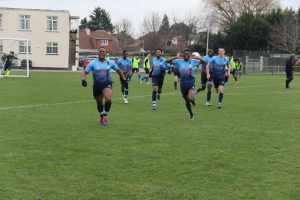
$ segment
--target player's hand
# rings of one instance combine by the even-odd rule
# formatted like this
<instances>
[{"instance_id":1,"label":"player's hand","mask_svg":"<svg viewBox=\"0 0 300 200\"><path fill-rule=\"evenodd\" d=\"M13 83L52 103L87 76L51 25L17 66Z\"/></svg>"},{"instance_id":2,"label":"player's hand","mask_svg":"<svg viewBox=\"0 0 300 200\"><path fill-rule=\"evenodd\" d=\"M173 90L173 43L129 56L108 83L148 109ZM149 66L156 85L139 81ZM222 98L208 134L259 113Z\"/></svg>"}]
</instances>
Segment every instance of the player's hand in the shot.
<instances>
[{"instance_id":1,"label":"player's hand","mask_svg":"<svg viewBox=\"0 0 300 200\"><path fill-rule=\"evenodd\" d=\"M207 74L207 78L209 81L210 77L210 74Z\"/></svg>"},{"instance_id":2,"label":"player's hand","mask_svg":"<svg viewBox=\"0 0 300 200\"><path fill-rule=\"evenodd\" d=\"M82 85L83 87L87 87L87 82L84 78L82 81Z\"/></svg>"}]
</instances>

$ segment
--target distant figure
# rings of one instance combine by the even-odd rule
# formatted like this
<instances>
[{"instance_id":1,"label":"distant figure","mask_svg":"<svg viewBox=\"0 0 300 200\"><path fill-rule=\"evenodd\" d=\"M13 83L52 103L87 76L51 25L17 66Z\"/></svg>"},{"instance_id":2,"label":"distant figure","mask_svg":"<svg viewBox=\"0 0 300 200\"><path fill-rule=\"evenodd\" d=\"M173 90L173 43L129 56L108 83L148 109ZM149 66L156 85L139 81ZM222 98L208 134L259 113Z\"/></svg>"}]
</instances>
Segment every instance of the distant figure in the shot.
<instances>
[{"instance_id":1,"label":"distant figure","mask_svg":"<svg viewBox=\"0 0 300 200\"><path fill-rule=\"evenodd\" d=\"M4 66L3 70L4 72L4 76L6 76L6 77L10 75L10 71L12 67L12 63L14 59L18 59L19 58L15 57L14 53L12 50L9 55L5 55L3 58L4 62Z\"/></svg>"},{"instance_id":2,"label":"distant figure","mask_svg":"<svg viewBox=\"0 0 300 200\"><path fill-rule=\"evenodd\" d=\"M286 74L286 89L289 89L289 85L292 80L293 80L293 76L294 68L293 66L300 66L300 59L296 60L294 55L291 55L289 59L286 62L286 66L285 70Z\"/></svg>"},{"instance_id":3,"label":"distant figure","mask_svg":"<svg viewBox=\"0 0 300 200\"><path fill-rule=\"evenodd\" d=\"M138 54L136 54L134 58L132 60L132 73L130 77L129 78L130 81L132 77L135 72L139 73L138 74L139 81L141 81L141 75L139 69L140 57L139 59Z\"/></svg>"},{"instance_id":4,"label":"distant figure","mask_svg":"<svg viewBox=\"0 0 300 200\"><path fill-rule=\"evenodd\" d=\"M151 66L150 63L151 62L150 59L151 53L149 52L147 52L146 57L144 60L144 66L143 66L145 71L145 75L141 80L141 81L146 80L146 84L151 84L148 82L150 71Z\"/></svg>"}]
</instances>

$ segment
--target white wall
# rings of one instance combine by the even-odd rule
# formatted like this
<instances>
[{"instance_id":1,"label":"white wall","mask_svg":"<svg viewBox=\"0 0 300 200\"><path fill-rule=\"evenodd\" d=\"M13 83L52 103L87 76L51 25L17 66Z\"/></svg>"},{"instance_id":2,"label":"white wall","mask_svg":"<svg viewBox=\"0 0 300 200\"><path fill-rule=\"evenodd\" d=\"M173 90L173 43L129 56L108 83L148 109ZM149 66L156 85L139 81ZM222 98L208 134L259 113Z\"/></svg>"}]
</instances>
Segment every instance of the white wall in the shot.
<instances>
[{"instance_id":1,"label":"white wall","mask_svg":"<svg viewBox=\"0 0 300 200\"><path fill-rule=\"evenodd\" d=\"M68 11L35 10L25 9L15 9L1 8L0 6L0 14L2 14L2 26L0 29L0 38L21 38L28 39L31 44L31 53L29 56L33 63L33 67L65 68L68 68L69 63L69 33L70 29L69 20L70 16ZM30 15L30 30L28 31L19 30L19 15ZM58 16L58 30L53 32L47 31L47 16ZM47 42L58 42L58 55L47 55L46 52ZM18 44L14 44L15 48L13 49L7 49L7 46L4 45L4 53L7 53L11 50L15 51L20 59L25 58L25 55L19 54ZM9 45L13 45L11 41Z\"/></svg>"}]
</instances>

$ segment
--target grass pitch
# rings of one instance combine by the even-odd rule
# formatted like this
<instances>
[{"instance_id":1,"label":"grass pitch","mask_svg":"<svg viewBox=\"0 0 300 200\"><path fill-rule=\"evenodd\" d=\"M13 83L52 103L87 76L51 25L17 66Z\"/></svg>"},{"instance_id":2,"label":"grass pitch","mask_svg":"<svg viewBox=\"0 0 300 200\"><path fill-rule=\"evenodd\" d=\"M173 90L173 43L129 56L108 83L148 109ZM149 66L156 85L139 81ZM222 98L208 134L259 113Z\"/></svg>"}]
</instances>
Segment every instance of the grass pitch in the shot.
<instances>
[{"instance_id":1,"label":"grass pitch","mask_svg":"<svg viewBox=\"0 0 300 200\"><path fill-rule=\"evenodd\" d=\"M194 109L195 120L190 122L181 94L174 91L172 76L166 76L162 99L157 103L157 111L151 111L151 85L139 84L135 73L134 80L130 81L129 105L122 104L119 80L115 75L113 103L109 118L109 127L99 126L99 117L92 95L92 80L89 74L88 88L82 88L79 73L51 73L33 72L29 79L17 78L0 79L0 94L0 199L156 199L226 199L230 200L249 199L300 199L300 127L299 123L300 111L300 81L297 75L291 85L292 89L288 90L284 89L284 75L251 75L243 76L240 85L236 86L231 78L229 86L225 88L224 101L222 110L217 109L217 95L212 95L212 108L204 106L206 93L197 96L197 105Z\"/></svg>"}]
</instances>

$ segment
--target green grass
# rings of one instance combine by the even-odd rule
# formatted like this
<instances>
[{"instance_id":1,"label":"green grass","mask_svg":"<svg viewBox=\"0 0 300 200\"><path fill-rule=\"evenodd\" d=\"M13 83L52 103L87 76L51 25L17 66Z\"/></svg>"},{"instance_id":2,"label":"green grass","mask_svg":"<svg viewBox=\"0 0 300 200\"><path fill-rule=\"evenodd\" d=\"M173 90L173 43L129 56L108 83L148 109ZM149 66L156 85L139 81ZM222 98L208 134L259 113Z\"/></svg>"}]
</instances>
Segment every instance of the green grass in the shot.
<instances>
[{"instance_id":1,"label":"green grass","mask_svg":"<svg viewBox=\"0 0 300 200\"><path fill-rule=\"evenodd\" d=\"M158 102L158 111L151 111L151 86L138 83L136 79L130 82L130 90L129 105L124 105L121 100L119 80L115 76L113 104L109 117L110 121L109 127L101 127L98 123L99 117L92 97L91 74L88 80L88 88L82 88L79 73L42 73L34 72L29 79L19 78L0 79L0 94L0 199L156 199L226 199L230 200L251 199L300 199L300 135L299 126L300 108L299 104L300 94L300 83L299 76L295 77L290 90L284 89L284 76L252 75L243 76L239 87L232 82L225 89L224 101L222 111L216 108L217 96L213 95L213 108L204 107L206 95L202 94L197 97L198 106L194 108L195 120L190 122L180 93L174 93L172 77L168 76L164 86L162 100Z\"/></svg>"}]
</instances>

